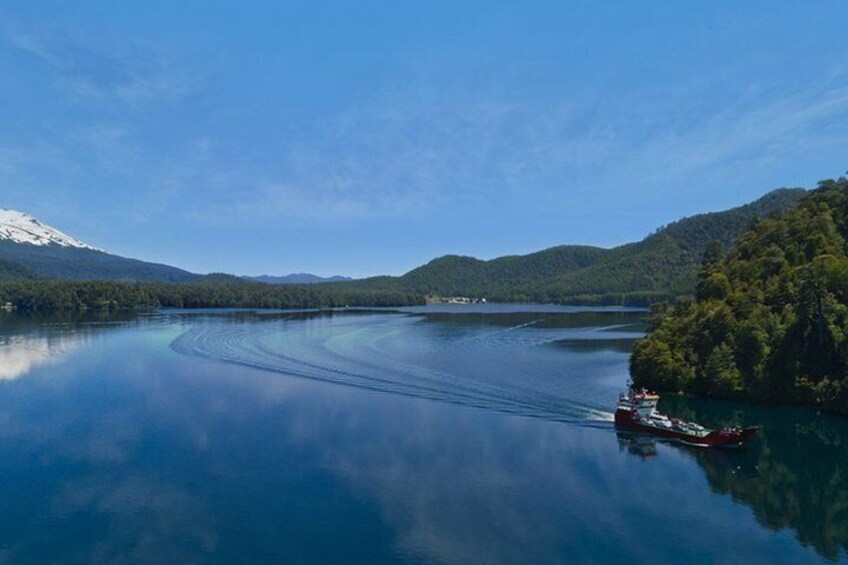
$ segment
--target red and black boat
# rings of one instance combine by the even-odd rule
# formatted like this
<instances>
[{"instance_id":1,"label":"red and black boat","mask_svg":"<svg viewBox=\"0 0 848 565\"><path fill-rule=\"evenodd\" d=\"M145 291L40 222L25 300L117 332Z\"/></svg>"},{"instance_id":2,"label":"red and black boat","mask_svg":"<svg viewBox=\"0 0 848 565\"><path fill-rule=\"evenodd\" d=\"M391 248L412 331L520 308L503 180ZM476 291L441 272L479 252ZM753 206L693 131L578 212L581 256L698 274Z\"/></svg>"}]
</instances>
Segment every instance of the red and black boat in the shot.
<instances>
[{"instance_id":1,"label":"red and black boat","mask_svg":"<svg viewBox=\"0 0 848 565\"><path fill-rule=\"evenodd\" d=\"M668 417L655 411L660 395L645 390L637 391L631 389L627 394L621 394L615 414L615 425L619 428L647 433L679 441L691 445L703 447L736 447L742 445L758 433L760 427L708 429L698 424Z\"/></svg>"}]
</instances>

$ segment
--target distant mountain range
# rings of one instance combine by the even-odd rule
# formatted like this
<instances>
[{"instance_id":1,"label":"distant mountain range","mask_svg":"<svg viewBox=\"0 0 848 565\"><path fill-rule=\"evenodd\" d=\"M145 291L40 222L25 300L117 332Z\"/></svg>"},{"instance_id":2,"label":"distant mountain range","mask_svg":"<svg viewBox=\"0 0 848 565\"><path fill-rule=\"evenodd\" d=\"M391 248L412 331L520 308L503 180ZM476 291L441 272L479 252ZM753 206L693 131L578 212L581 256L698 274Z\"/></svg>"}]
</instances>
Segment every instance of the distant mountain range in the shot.
<instances>
[{"instance_id":1,"label":"distant mountain range","mask_svg":"<svg viewBox=\"0 0 848 565\"><path fill-rule=\"evenodd\" d=\"M333 282L351 281L353 279L349 277L340 276L322 277L307 273L296 273L283 276L272 276L268 275L254 276L248 276L242 277L248 280L270 284L313 284Z\"/></svg>"},{"instance_id":2,"label":"distant mountain range","mask_svg":"<svg viewBox=\"0 0 848 565\"><path fill-rule=\"evenodd\" d=\"M39 278L180 283L199 282L234 284L241 280L279 285L322 283L322 287L340 291L409 293L423 295L484 297L496 301L576 302L628 295L658 296L690 293L694 285L696 268L707 245L717 240L726 248L756 219L782 212L796 205L805 193L804 189L778 189L752 203L725 211L689 217L661 228L641 241L609 249L577 245L564 245L521 256L508 256L486 261L464 256L448 255L438 258L399 277L386 276L355 280L339 277L324 278L304 273L282 276L236 277L222 274L200 275L174 267L116 256L79 241L21 212L0 209L0 279L32 279Z\"/></svg>"}]
</instances>

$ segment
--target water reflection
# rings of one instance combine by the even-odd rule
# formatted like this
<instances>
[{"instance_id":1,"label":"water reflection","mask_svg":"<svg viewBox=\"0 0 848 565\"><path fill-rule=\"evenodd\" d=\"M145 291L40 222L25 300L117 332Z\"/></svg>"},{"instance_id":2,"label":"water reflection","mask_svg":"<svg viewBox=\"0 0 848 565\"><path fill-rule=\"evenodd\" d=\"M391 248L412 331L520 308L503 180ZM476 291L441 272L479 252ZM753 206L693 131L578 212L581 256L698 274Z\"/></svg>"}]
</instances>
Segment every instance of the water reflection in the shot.
<instances>
[{"instance_id":1,"label":"water reflection","mask_svg":"<svg viewBox=\"0 0 848 565\"><path fill-rule=\"evenodd\" d=\"M93 336L114 324L126 323L128 316L97 313L89 315L72 315L43 317L23 316L0 312L0 380L12 380L27 375L36 368L47 364L59 362L61 358L89 342Z\"/></svg>"},{"instance_id":2,"label":"water reflection","mask_svg":"<svg viewBox=\"0 0 848 565\"><path fill-rule=\"evenodd\" d=\"M11 380L27 374L34 368L47 363L58 360L61 356L84 344L87 340L86 336L82 336L74 334L47 336L33 335L6 335L0 336L0 380Z\"/></svg>"},{"instance_id":3,"label":"water reflection","mask_svg":"<svg viewBox=\"0 0 848 565\"><path fill-rule=\"evenodd\" d=\"M74 326L90 340L61 362L31 367L30 374L57 378L20 378L0 388L0 562L443 562L447 563L726 562L729 547L736 562L800 563L815 560L815 552L794 541L793 533L827 557L845 547L844 462L829 462L817 469L806 434L819 436L823 451L845 457L845 422L792 412L767 421L750 406L663 399L665 413L691 412L691 418L709 423L731 419L765 424L765 436L744 453L692 450L638 440L632 446L608 424L593 427L566 425L554 419L512 417L492 410L379 393L285 376L277 372L176 354L167 348L171 341L198 327L263 336L258 343L275 354L296 354L299 361L356 365L367 375L391 368L385 361L479 379L490 377L500 386L519 384L580 400L614 398L626 374L627 354L603 347L579 349L544 342L526 322L525 313L491 323L442 324L419 316L378 312L363 320L362 313L162 314L145 318L144 323L86 323ZM39 335L24 323L9 335ZM490 332L509 329L511 346ZM809 517L822 512L833 515L813 525ZM773 501L794 498L797 504L787 509ZM783 517L804 505L806 516ZM550 332L579 331L577 327L554 327ZM809 498L818 490L829 500Z\"/></svg>"},{"instance_id":4,"label":"water reflection","mask_svg":"<svg viewBox=\"0 0 848 565\"><path fill-rule=\"evenodd\" d=\"M643 459L649 459L657 457L658 453L657 448L657 439L652 436L635 432L616 430L616 434L620 450L631 454Z\"/></svg>"},{"instance_id":5,"label":"water reflection","mask_svg":"<svg viewBox=\"0 0 848 565\"><path fill-rule=\"evenodd\" d=\"M23 314L0 312L0 381L17 379L30 373L41 366L59 363L67 355L91 342L95 337L111 329L120 327L146 325L153 323L153 319L140 317L130 312L89 311L91 312L69 312L49 315L43 314Z\"/></svg>"},{"instance_id":6,"label":"water reflection","mask_svg":"<svg viewBox=\"0 0 848 565\"><path fill-rule=\"evenodd\" d=\"M833 560L848 557L848 421L809 410L789 407L765 407L740 403L709 401L670 395L662 400L662 411L683 418L704 422L712 426L725 424L742 425L758 424L763 426L759 436L743 448L728 450L702 449L666 442L661 444L692 457L703 470L713 492L732 496L733 501L750 507L759 522L772 530L792 529L803 544L813 546L822 557ZM617 432L621 449L644 459L658 456L657 442L654 438L640 434Z\"/></svg>"}]
</instances>

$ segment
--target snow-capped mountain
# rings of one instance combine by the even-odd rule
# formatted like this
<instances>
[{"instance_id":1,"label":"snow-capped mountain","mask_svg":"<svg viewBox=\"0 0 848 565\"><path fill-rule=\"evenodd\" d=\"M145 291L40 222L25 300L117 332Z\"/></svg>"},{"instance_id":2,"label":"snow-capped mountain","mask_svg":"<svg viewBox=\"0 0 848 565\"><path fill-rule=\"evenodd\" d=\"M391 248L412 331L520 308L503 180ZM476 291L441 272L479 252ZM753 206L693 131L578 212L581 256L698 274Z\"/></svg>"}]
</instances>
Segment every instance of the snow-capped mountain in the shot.
<instances>
[{"instance_id":1,"label":"snow-capped mountain","mask_svg":"<svg viewBox=\"0 0 848 565\"><path fill-rule=\"evenodd\" d=\"M62 247L69 247L99 251L99 249L75 239L56 229L42 223L30 215L19 211L0 208L0 240L7 240L17 243L22 243L40 246L56 245Z\"/></svg>"},{"instance_id":2,"label":"snow-capped mountain","mask_svg":"<svg viewBox=\"0 0 848 565\"><path fill-rule=\"evenodd\" d=\"M110 254L83 242L39 221L30 215L22 212L0 208L0 279L45 278L51 279L165 282L185 282L197 280L203 277L175 267L131 259Z\"/></svg>"}]
</instances>

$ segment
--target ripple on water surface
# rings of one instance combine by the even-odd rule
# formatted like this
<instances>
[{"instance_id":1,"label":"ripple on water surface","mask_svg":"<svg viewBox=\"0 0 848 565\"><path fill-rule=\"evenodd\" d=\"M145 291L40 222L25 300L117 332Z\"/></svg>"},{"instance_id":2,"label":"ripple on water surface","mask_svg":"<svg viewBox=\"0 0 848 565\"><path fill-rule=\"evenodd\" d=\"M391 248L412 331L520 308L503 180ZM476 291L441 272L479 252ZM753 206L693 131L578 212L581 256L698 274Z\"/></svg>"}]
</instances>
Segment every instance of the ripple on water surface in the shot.
<instances>
[{"instance_id":1,"label":"ripple on water surface","mask_svg":"<svg viewBox=\"0 0 848 565\"><path fill-rule=\"evenodd\" d=\"M467 316L463 316L460 324L453 323L451 314L379 313L277 317L232 321L213 318L191 327L171 344L176 352L336 384L590 426L601 426L613 419L609 410L616 391L624 381L621 342L638 337L637 314L619 312L591 317L593 325L573 324L573 314L534 312L499 313L496 317L475 313L470 324ZM570 348L572 355L563 355L562 347Z\"/></svg>"}]
</instances>

